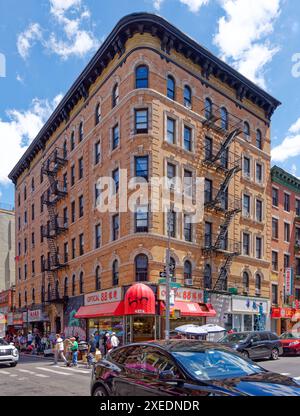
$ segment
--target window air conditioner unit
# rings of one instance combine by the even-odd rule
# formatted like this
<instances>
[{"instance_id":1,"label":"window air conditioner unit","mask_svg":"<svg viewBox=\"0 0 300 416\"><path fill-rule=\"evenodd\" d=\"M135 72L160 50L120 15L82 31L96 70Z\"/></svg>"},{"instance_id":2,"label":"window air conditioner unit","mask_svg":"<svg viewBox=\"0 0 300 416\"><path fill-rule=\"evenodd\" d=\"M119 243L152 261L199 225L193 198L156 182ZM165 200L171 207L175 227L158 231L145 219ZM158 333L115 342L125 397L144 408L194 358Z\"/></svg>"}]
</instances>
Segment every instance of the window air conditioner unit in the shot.
<instances>
[{"instance_id":1,"label":"window air conditioner unit","mask_svg":"<svg viewBox=\"0 0 300 416\"><path fill-rule=\"evenodd\" d=\"M193 280L191 279L185 279L184 283L185 281L185 285L190 286L194 285L193 284Z\"/></svg>"}]
</instances>

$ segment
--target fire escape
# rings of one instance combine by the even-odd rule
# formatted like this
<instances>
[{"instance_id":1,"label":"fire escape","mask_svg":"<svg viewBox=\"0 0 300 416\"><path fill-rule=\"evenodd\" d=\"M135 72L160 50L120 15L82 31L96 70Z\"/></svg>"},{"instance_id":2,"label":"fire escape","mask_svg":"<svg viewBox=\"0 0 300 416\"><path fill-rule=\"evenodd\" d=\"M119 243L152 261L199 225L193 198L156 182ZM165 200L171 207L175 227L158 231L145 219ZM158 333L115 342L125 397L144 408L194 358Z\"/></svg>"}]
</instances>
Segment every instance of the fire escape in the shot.
<instances>
[{"instance_id":1,"label":"fire escape","mask_svg":"<svg viewBox=\"0 0 300 416\"><path fill-rule=\"evenodd\" d=\"M43 193L42 197L43 203L47 208L49 216L49 220L47 224L42 226L42 236L47 239L49 251L48 256L43 265L43 286L44 290L43 297L43 303L49 302L56 303L64 302L64 299L60 297L56 283L58 280L58 274L59 270L66 268L68 264L67 254L62 259L59 253L57 240L60 235L68 230L67 218L59 218L57 211L57 203L67 196L67 183L58 180L57 178L59 170L67 164L67 159L63 149L55 148L46 161L42 164L42 174L48 177L49 184L49 188ZM47 295L47 300L45 294L45 273L47 273L49 289Z\"/></svg>"},{"instance_id":2,"label":"fire escape","mask_svg":"<svg viewBox=\"0 0 300 416\"><path fill-rule=\"evenodd\" d=\"M216 173L220 174L222 181L218 189L213 189L208 182L205 186L205 210L217 213L223 218L217 234L212 234L210 230L205 230L202 250L204 257L221 256L224 260L219 272L218 277L213 288L214 292L227 292L227 280L234 257L241 255L241 243L228 238L228 233L229 227L235 216L242 210L241 200L228 192L230 183L234 177L241 169L241 157L230 151L230 146L242 130L242 121L233 115L228 114L226 120L222 119L221 110L217 105L212 105L209 109L205 107L205 119L202 125L218 140L218 146L209 138L203 150L204 156L202 160L202 165L212 170Z\"/></svg>"}]
</instances>

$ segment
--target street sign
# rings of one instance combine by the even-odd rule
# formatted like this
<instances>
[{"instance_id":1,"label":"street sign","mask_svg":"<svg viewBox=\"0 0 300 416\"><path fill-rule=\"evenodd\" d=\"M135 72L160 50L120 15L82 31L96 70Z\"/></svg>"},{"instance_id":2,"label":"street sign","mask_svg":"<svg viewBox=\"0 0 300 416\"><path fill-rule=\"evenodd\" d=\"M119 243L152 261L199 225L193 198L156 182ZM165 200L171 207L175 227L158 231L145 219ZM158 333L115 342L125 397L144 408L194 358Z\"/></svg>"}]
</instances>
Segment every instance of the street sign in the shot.
<instances>
[{"instance_id":1,"label":"street sign","mask_svg":"<svg viewBox=\"0 0 300 416\"><path fill-rule=\"evenodd\" d=\"M166 273L164 272L160 272L159 274L161 278L166 278Z\"/></svg>"},{"instance_id":2,"label":"street sign","mask_svg":"<svg viewBox=\"0 0 300 416\"><path fill-rule=\"evenodd\" d=\"M174 282L170 282L170 287L173 288L180 288L181 286L181 284L179 283ZM164 285L166 284L166 279L159 279L159 284Z\"/></svg>"}]
</instances>

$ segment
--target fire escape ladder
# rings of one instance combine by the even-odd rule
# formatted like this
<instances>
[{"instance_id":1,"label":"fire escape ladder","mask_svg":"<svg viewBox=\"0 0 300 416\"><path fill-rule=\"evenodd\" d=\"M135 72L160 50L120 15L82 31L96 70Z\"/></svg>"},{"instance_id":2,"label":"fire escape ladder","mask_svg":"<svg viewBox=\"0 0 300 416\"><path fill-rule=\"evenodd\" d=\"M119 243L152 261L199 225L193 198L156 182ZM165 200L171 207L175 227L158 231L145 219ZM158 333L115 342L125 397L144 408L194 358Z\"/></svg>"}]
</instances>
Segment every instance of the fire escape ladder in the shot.
<instances>
[{"instance_id":1,"label":"fire escape ladder","mask_svg":"<svg viewBox=\"0 0 300 416\"><path fill-rule=\"evenodd\" d=\"M217 239L215 243L215 248L219 248L218 249L222 248L225 241L226 236L228 231L228 228L234 216L234 211L227 211L225 215L225 219L224 223L220 225L220 231L217 237Z\"/></svg>"},{"instance_id":2,"label":"fire escape ladder","mask_svg":"<svg viewBox=\"0 0 300 416\"><path fill-rule=\"evenodd\" d=\"M228 255L225 261L225 262L221 268L220 271L218 278L216 282L213 290L216 291L226 291L227 287L227 278L233 259L234 255L230 255L229 257Z\"/></svg>"},{"instance_id":3,"label":"fire escape ladder","mask_svg":"<svg viewBox=\"0 0 300 416\"><path fill-rule=\"evenodd\" d=\"M220 159L221 159L225 152L238 134L240 134L240 130L239 128L235 128L234 130L227 134L226 138L222 144L219 150L216 154L212 159L211 162L213 162L213 163Z\"/></svg>"}]
</instances>

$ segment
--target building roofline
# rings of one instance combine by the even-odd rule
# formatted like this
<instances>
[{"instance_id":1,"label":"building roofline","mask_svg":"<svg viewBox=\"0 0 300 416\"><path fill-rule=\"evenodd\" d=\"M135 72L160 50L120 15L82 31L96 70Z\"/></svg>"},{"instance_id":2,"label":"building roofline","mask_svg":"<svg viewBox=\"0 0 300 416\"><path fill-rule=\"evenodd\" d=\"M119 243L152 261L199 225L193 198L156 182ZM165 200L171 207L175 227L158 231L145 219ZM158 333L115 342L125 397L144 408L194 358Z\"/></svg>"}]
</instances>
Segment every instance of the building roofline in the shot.
<instances>
[{"instance_id":1,"label":"building roofline","mask_svg":"<svg viewBox=\"0 0 300 416\"><path fill-rule=\"evenodd\" d=\"M162 51L169 54L171 49L179 51L200 65L202 78L208 79L212 74L236 90L237 99L241 101L245 98L252 100L254 104L264 109L267 119L270 120L274 111L281 103L213 54L160 16L153 14L142 12L127 15L120 20L65 95L52 114L24 154L10 173L8 177L15 183L24 170L29 167L30 163L38 152L44 149L47 141L63 121L67 121L70 113L81 98L87 99L89 88L117 53L120 57L124 54L126 41L136 33L150 33L160 39Z\"/></svg>"},{"instance_id":2,"label":"building roofline","mask_svg":"<svg viewBox=\"0 0 300 416\"><path fill-rule=\"evenodd\" d=\"M294 190L298 193L300 193L300 179L299 179L293 175L281 168L275 165L271 168L271 176L272 182L275 182Z\"/></svg>"}]
</instances>

